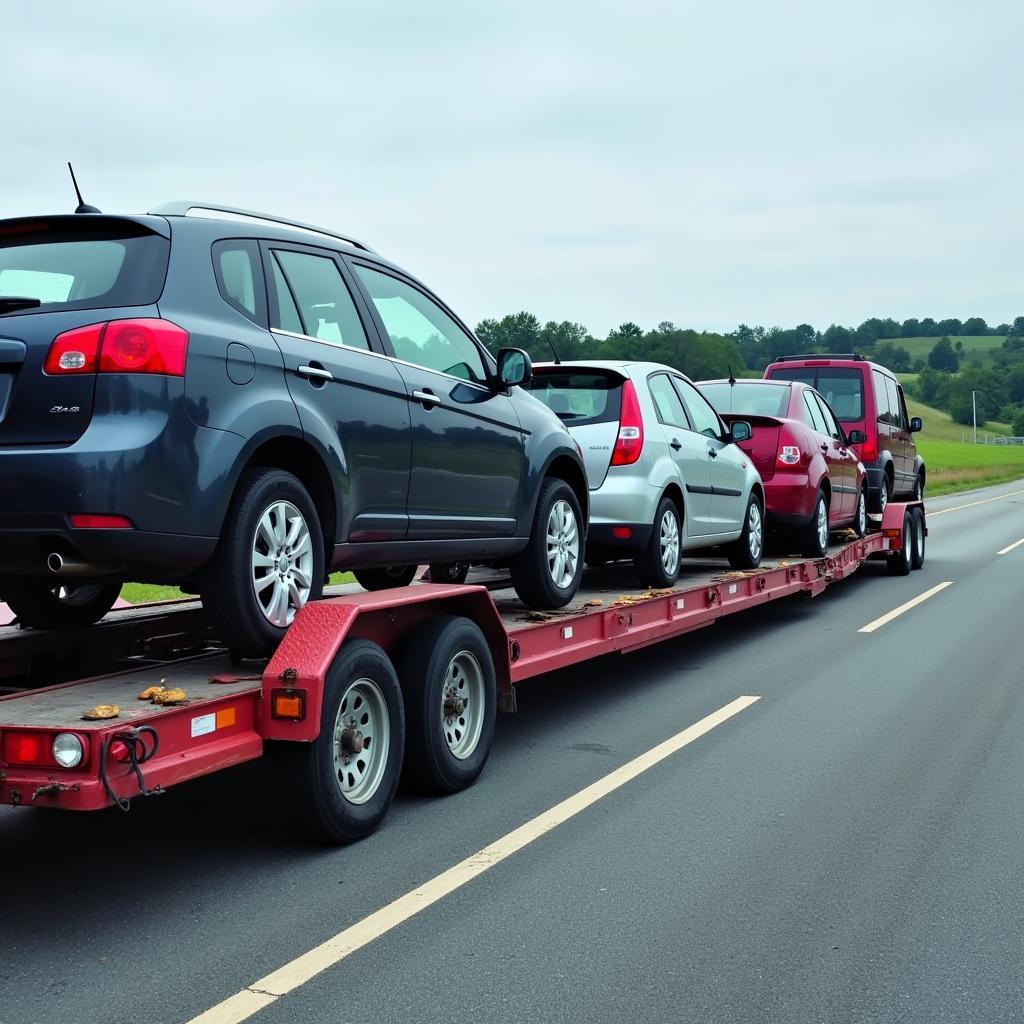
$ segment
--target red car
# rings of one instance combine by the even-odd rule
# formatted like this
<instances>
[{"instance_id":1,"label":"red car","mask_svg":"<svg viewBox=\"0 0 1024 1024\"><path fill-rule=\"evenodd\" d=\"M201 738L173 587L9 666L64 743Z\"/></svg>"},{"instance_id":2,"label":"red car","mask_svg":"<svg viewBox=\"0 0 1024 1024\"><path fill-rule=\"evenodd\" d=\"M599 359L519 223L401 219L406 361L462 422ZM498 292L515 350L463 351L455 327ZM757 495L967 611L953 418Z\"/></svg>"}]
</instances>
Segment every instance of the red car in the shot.
<instances>
[{"instance_id":1,"label":"red car","mask_svg":"<svg viewBox=\"0 0 1024 1024\"><path fill-rule=\"evenodd\" d=\"M698 385L724 421L743 420L750 423L754 436L739 445L751 458L765 485L767 524L777 530L798 530L806 554L821 558L827 551L829 531L849 525L862 537L867 528L867 481L865 468L850 446L864 441L864 434L857 429L847 434L827 403L814 388L796 381L722 380L703 382Z\"/></svg>"}]
</instances>

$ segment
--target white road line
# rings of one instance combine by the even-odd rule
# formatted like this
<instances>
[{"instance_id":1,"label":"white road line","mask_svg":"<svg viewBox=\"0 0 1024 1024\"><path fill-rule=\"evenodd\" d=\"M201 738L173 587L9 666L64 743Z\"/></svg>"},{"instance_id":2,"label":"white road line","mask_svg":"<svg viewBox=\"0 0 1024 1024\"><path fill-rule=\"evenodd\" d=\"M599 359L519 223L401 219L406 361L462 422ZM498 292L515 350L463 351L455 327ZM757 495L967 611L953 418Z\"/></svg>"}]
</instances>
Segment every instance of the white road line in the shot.
<instances>
[{"instance_id":1,"label":"white road line","mask_svg":"<svg viewBox=\"0 0 1024 1024\"><path fill-rule=\"evenodd\" d=\"M928 520L943 514L992 502L1005 499L1014 496L1024 494L1024 490L1018 490L1001 495L940 510L934 512L928 511L927 516Z\"/></svg>"},{"instance_id":2,"label":"white road line","mask_svg":"<svg viewBox=\"0 0 1024 1024\"><path fill-rule=\"evenodd\" d=\"M917 606L953 584L951 580L939 584L870 623L857 631L861 633L872 633L901 615Z\"/></svg>"},{"instance_id":3,"label":"white road line","mask_svg":"<svg viewBox=\"0 0 1024 1024\"><path fill-rule=\"evenodd\" d=\"M1007 553L1024 544L1024 538L1016 542L1011 544L997 552L998 555L1003 555Z\"/></svg>"},{"instance_id":4,"label":"white road line","mask_svg":"<svg viewBox=\"0 0 1024 1024\"><path fill-rule=\"evenodd\" d=\"M741 696L644 753L430 880L416 887L394 901L192 1019L188 1024L238 1024L425 909L557 827L758 701L760 696Z\"/></svg>"}]
</instances>

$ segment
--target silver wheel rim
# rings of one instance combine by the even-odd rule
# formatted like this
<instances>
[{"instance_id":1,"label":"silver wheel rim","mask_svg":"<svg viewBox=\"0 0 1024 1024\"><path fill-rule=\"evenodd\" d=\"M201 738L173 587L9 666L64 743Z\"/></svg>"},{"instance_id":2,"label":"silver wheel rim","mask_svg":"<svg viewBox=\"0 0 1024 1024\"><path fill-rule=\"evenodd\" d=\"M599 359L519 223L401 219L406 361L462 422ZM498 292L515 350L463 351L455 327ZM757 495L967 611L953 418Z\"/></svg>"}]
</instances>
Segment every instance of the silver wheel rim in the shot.
<instances>
[{"instance_id":1,"label":"silver wheel rim","mask_svg":"<svg viewBox=\"0 0 1024 1024\"><path fill-rule=\"evenodd\" d=\"M865 492L861 490L858 501L858 508L857 517L858 531L862 536L866 531L866 499Z\"/></svg>"},{"instance_id":2,"label":"silver wheel rim","mask_svg":"<svg viewBox=\"0 0 1024 1024\"><path fill-rule=\"evenodd\" d=\"M888 487L884 478L883 480L879 500L879 510L884 513L888 500Z\"/></svg>"},{"instance_id":3,"label":"silver wheel rim","mask_svg":"<svg viewBox=\"0 0 1024 1024\"><path fill-rule=\"evenodd\" d=\"M760 507L755 500L750 506L748 514L748 547L752 559L756 561L760 558L763 542L763 525Z\"/></svg>"},{"instance_id":4,"label":"silver wheel rim","mask_svg":"<svg viewBox=\"0 0 1024 1024\"><path fill-rule=\"evenodd\" d=\"M923 499L923 491L924 489L922 480L920 476L918 476L915 483L915 491L914 495L915 499L919 501Z\"/></svg>"},{"instance_id":5,"label":"silver wheel rim","mask_svg":"<svg viewBox=\"0 0 1024 1024\"><path fill-rule=\"evenodd\" d=\"M824 497L819 498L817 510L817 529L819 546L823 550L827 549L828 539L828 516L827 507Z\"/></svg>"},{"instance_id":6,"label":"silver wheel rim","mask_svg":"<svg viewBox=\"0 0 1024 1024\"><path fill-rule=\"evenodd\" d=\"M666 575L672 577L678 570L680 548L679 527L675 512L671 509L667 509L662 517L660 525L660 556L662 567Z\"/></svg>"},{"instance_id":7,"label":"silver wheel rim","mask_svg":"<svg viewBox=\"0 0 1024 1024\"><path fill-rule=\"evenodd\" d=\"M385 774L389 749L389 712L382 691L370 678L361 678L351 683L345 692L340 703L333 731L333 757L335 773L342 794L351 804L362 804L371 799L378 789Z\"/></svg>"},{"instance_id":8,"label":"silver wheel rim","mask_svg":"<svg viewBox=\"0 0 1024 1024\"><path fill-rule=\"evenodd\" d=\"M289 501L276 501L267 508L259 519L251 546L251 580L257 603L266 620L276 627L283 628L292 622L296 613L308 600L313 578L313 546L310 532L302 513Z\"/></svg>"},{"instance_id":9,"label":"silver wheel rim","mask_svg":"<svg viewBox=\"0 0 1024 1024\"><path fill-rule=\"evenodd\" d=\"M456 759L463 760L471 756L477 747L482 730L485 706L485 689L482 669L476 657L470 651L461 651L453 657L447 668L440 704L442 730L450 751Z\"/></svg>"},{"instance_id":10,"label":"silver wheel rim","mask_svg":"<svg viewBox=\"0 0 1024 1024\"><path fill-rule=\"evenodd\" d=\"M546 540L547 563L552 582L560 589L566 589L571 586L575 578L579 557L579 535L575 515L567 500L558 500L553 505L547 521Z\"/></svg>"}]
</instances>

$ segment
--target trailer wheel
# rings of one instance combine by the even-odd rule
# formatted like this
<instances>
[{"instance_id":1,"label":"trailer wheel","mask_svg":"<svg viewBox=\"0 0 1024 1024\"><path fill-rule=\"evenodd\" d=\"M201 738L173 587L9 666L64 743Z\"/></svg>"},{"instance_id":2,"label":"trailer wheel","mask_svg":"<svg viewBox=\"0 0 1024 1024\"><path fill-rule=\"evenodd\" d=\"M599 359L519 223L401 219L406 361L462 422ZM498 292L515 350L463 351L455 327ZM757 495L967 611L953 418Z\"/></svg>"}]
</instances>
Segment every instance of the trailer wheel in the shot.
<instances>
[{"instance_id":1,"label":"trailer wheel","mask_svg":"<svg viewBox=\"0 0 1024 1024\"><path fill-rule=\"evenodd\" d=\"M471 785L481 772L489 754L494 734L497 697L495 668L489 647L480 627L466 617L440 616L421 625L404 645L398 671L406 701L408 736L404 773L405 781L414 788L441 793L454 793Z\"/></svg>"},{"instance_id":2,"label":"trailer wheel","mask_svg":"<svg viewBox=\"0 0 1024 1024\"><path fill-rule=\"evenodd\" d=\"M924 512L921 508L916 507L911 509L913 542L911 550L911 568L917 570L923 567L925 560L925 549L926 541Z\"/></svg>"},{"instance_id":3,"label":"trailer wheel","mask_svg":"<svg viewBox=\"0 0 1024 1024\"><path fill-rule=\"evenodd\" d=\"M914 517L909 509L904 515L902 535L902 545L901 550L891 554L886 558L888 570L891 575L902 576L908 575L913 565L913 553Z\"/></svg>"},{"instance_id":4,"label":"trailer wheel","mask_svg":"<svg viewBox=\"0 0 1024 1024\"><path fill-rule=\"evenodd\" d=\"M405 738L404 706L397 676L388 655L375 643L361 639L345 642L326 676L319 737L311 744L287 744L281 752L287 766L288 793L307 832L318 841L337 844L352 842L371 834L384 817L391 803L400 778Z\"/></svg>"},{"instance_id":5,"label":"trailer wheel","mask_svg":"<svg viewBox=\"0 0 1024 1024\"><path fill-rule=\"evenodd\" d=\"M406 587L413 582L417 568L416 564L403 566L392 566L384 568L362 569L354 570L353 574L360 585L367 591L377 591L386 589Z\"/></svg>"}]
</instances>

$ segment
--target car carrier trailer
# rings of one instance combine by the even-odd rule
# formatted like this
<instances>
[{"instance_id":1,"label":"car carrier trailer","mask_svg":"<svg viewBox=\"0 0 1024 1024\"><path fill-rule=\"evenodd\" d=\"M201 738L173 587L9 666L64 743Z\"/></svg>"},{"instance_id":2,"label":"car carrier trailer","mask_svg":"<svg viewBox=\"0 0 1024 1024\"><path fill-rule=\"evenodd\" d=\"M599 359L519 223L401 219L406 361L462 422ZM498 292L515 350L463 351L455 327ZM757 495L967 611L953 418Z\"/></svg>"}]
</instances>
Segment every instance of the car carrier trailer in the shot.
<instances>
[{"instance_id":1,"label":"car carrier trailer","mask_svg":"<svg viewBox=\"0 0 1024 1024\"><path fill-rule=\"evenodd\" d=\"M497 709L514 710L518 682L613 652L628 652L710 625L722 617L796 594L816 595L873 559L884 559L891 573L902 575L923 565L927 530L923 502L891 503L862 538L840 540L823 559L781 559L750 571L730 572L719 559L685 564L680 582L670 590L620 589L624 575L592 570L571 607L558 613L530 613L500 586L420 584L398 589L325 598L303 607L266 666L236 665L214 642L197 610L158 609L129 613L121 625L97 626L81 635L83 668L89 677L45 685L76 650L61 634L6 630L0 640L0 685L10 692L0 698L0 804L85 811L121 806L195 778L264 756L279 758L289 797L307 832L321 840L344 843L369 834L385 816L402 774L417 787L450 794L471 784L482 770L492 742ZM156 704L138 695L148 690L179 691L171 703ZM108 670L96 673L106 635L111 636ZM88 720L90 711L110 714L116 705L117 717Z\"/></svg>"}]
</instances>

